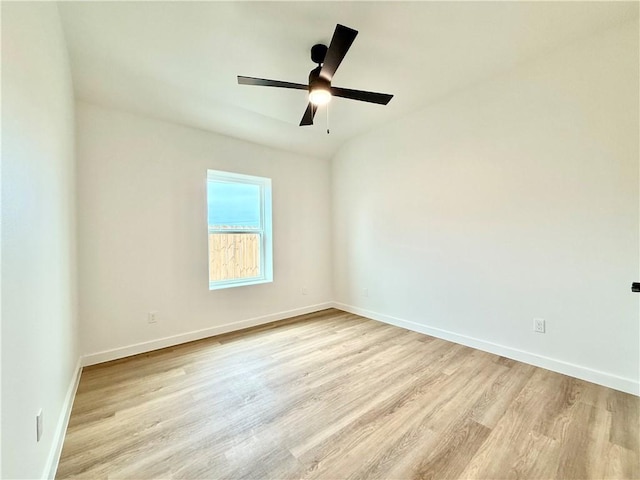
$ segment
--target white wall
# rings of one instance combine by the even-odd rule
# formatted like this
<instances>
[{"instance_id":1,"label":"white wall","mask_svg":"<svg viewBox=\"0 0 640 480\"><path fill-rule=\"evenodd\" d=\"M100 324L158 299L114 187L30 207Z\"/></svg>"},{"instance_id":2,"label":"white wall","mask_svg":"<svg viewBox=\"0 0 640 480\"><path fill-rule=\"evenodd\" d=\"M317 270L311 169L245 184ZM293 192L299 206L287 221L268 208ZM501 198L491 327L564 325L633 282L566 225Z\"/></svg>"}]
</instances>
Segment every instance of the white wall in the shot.
<instances>
[{"instance_id":1,"label":"white wall","mask_svg":"<svg viewBox=\"0 0 640 480\"><path fill-rule=\"evenodd\" d=\"M76 310L75 185L73 98L69 65L56 4L52 3L14 3L2 2L2 359L1 363L2 383L2 478L39 478L51 474L65 424L65 417L74 383L78 358ZM36 443L35 416L43 408L44 434L40 442Z\"/></svg>"},{"instance_id":2,"label":"white wall","mask_svg":"<svg viewBox=\"0 0 640 480\"><path fill-rule=\"evenodd\" d=\"M630 282L638 280L639 211L638 162L638 25L636 21L555 52L544 58L452 96L347 144L333 159L334 273L336 300L350 310L637 393L639 370L639 311L637 294L630 293ZM532 333L532 318L541 317L547 321L547 334Z\"/></svg>"},{"instance_id":3,"label":"white wall","mask_svg":"<svg viewBox=\"0 0 640 480\"><path fill-rule=\"evenodd\" d=\"M272 149L212 133L82 103L77 103L78 174L79 283L82 350L90 363L322 308L331 300L330 166L324 161ZM272 178L274 257L274 283L209 291L208 280L206 193L206 169L217 169ZM148 311L157 311L158 324L147 324ZM301 295L301 286L307 286L308 295Z\"/></svg>"}]
</instances>

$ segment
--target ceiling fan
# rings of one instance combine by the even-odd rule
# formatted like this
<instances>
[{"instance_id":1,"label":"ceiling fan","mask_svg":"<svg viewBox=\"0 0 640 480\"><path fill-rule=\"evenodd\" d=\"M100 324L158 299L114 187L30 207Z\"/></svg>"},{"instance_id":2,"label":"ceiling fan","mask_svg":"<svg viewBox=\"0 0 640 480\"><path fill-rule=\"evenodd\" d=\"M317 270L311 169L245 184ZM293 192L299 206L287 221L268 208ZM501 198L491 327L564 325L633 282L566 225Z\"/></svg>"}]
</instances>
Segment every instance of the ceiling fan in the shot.
<instances>
[{"instance_id":1,"label":"ceiling fan","mask_svg":"<svg viewBox=\"0 0 640 480\"><path fill-rule=\"evenodd\" d=\"M310 72L308 85L296 83L243 76L238 76L238 83L245 85L266 86L304 90L309 90L309 103L300 123L300 126L311 125L318 106L326 104L331 100L332 96L385 105L390 101L394 95L335 87L330 84L334 74L344 58L358 33L358 31L337 23L330 45L316 44L311 48L311 60L319 65Z\"/></svg>"}]
</instances>

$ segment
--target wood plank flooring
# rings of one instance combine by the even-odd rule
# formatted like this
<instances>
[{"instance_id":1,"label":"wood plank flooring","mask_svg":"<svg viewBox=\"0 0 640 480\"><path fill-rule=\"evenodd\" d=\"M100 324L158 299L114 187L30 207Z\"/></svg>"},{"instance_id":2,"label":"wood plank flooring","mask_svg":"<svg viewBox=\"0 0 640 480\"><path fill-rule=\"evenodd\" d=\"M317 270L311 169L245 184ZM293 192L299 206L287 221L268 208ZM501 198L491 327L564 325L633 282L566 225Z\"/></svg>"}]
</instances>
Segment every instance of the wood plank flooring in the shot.
<instances>
[{"instance_id":1,"label":"wood plank flooring","mask_svg":"<svg viewBox=\"0 0 640 480\"><path fill-rule=\"evenodd\" d=\"M328 310L286 321L90 367L83 371L56 478L294 479L640 479L639 398L539 368L335 310Z\"/></svg>"}]
</instances>

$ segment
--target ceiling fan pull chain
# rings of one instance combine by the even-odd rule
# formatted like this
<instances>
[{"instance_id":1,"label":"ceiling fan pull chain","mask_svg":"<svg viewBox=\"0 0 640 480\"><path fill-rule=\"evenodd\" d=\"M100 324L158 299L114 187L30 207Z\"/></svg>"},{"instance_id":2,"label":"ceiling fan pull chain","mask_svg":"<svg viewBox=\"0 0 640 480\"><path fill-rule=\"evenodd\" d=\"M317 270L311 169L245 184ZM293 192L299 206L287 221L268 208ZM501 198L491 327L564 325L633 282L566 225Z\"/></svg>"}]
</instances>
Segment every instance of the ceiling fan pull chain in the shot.
<instances>
[{"instance_id":1,"label":"ceiling fan pull chain","mask_svg":"<svg viewBox=\"0 0 640 480\"><path fill-rule=\"evenodd\" d=\"M331 133L330 132L329 127L329 104L326 105L327 121L327 134Z\"/></svg>"}]
</instances>

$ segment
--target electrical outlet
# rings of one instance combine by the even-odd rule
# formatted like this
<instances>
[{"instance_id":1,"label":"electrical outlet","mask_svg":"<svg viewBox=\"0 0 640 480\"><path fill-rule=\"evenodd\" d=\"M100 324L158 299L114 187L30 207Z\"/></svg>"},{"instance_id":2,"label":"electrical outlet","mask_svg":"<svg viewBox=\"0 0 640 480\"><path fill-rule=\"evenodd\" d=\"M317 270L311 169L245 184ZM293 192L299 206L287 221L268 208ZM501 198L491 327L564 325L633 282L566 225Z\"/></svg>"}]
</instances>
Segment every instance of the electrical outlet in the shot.
<instances>
[{"instance_id":1,"label":"electrical outlet","mask_svg":"<svg viewBox=\"0 0 640 480\"><path fill-rule=\"evenodd\" d=\"M368 288L364 288L363 291L363 295L364 297L368 297L369 296L369 292Z\"/></svg>"},{"instance_id":2,"label":"electrical outlet","mask_svg":"<svg viewBox=\"0 0 640 480\"><path fill-rule=\"evenodd\" d=\"M41 439L43 432L43 414L42 409L40 409L36 417L36 440L38 443Z\"/></svg>"},{"instance_id":3,"label":"electrical outlet","mask_svg":"<svg viewBox=\"0 0 640 480\"><path fill-rule=\"evenodd\" d=\"M306 286L301 288L301 293L302 295L306 295L308 294L308 290Z\"/></svg>"},{"instance_id":4,"label":"electrical outlet","mask_svg":"<svg viewBox=\"0 0 640 480\"><path fill-rule=\"evenodd\" d=\"M157 312L155 311L150 311L152 312L148 312L148 323L151 324L157 323Z\"/></svg>"},{"instance_id":5,"label":"electrical outlet","mask_svg":"<svg viewBox=\"0 0 640 480\"><path fill-rule=\"evenodd\" d=\"M534 323L534 332L539 333L545 333L545 320L541 318L535 318L533 319Z\"/></svg>"}]
</instances>

